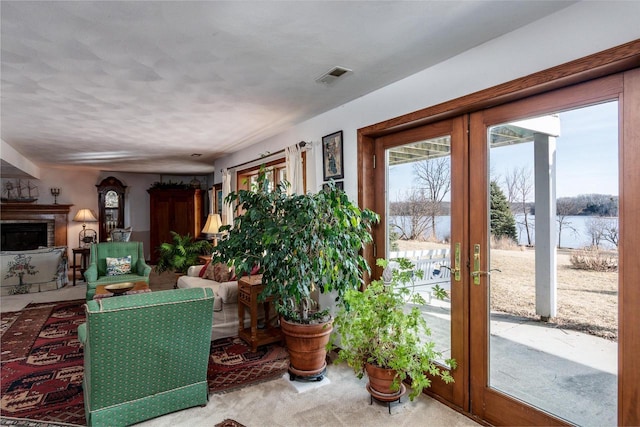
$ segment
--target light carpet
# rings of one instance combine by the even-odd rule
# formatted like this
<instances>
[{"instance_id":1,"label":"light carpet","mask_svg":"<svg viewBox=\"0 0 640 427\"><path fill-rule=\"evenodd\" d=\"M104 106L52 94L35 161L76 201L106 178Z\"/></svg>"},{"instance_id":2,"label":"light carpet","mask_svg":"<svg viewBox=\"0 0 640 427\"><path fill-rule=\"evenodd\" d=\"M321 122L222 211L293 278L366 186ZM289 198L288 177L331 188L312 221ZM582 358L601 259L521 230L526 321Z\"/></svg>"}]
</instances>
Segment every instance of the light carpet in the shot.
<instances>
[{"instance_id":1,"label":"light carpet","mask_svg":"<svg viewBox=\"0 0 640 427\"><path fill-rule=\"evenodd\" d=\"M75 286L69 284L63 288L56 290L37 293L32 293L19 295L3 296L0 299L0 312L4 313L21 311L29 304L56 302L85 299L86 295L86 284L82 283Z\"/></svg>"},{"instance_id":2,"label":"light carpet","mask_svg":"<svg viewBox=\"0 0 640 427\"><path fill-rule=\"evenodd\" d=\"M296 427L319 426L338 427L415 426L419 425L440 426L479 426L475 422L431 398L424 395L417 397L412 403L405 396L400 403L392 403L390 415L386 404L375 402L371 405L369 395L365 388L366 379L358 380L348 365L328 365L327 375L329 379L324 386L300 393L288 383L288 376L223 394L211 394L207 406L188 409L141 423L136 426L143 427L210 427L227 419L232 419L248 427L276 426Z\"/></svg>"}]
</instances>

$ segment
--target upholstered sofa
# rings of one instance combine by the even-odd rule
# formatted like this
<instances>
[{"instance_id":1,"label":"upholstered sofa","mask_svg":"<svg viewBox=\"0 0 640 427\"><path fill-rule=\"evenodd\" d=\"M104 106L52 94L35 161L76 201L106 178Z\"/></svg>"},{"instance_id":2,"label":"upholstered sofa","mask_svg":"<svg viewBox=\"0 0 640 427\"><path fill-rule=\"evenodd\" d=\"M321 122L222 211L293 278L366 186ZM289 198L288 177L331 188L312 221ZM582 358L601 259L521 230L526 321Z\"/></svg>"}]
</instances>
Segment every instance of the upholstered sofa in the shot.
<instances>
[{"instance_id":1,"label":"upholstered sofa","mask_svg":"<svg viewBox=\"0 0 640 427\"><path fill-rule=\"evenodd\" d=\"M86 419L89 426L121 426L133 424L168 413L195 406L205 406L208 400L207 370L209 357L214 295L209 288L162 291L89 301L86 305L86 322L78 326L78 337L84 348L84 368L83 389Z\"/></svg>"},{"instance_id":2,"label":"upholstered sofa","mask_svg":"<svg viewBox=\"0 0 640 427\"><path fill-rule=\"evenodd\" d=\"M180 289L201 288L208 288L212 290L215 296L214 303L214 318L212 334L212 340L225 337L238 336L238 307L237 303L238 293L238 284L237 280L230 280L218 281L209 275L207 275L207 267L210 273L213 266L203 265L196 265L189 268L187 274L179 277L176 287ZM245 320L245 326L249 327L250 323L250 319L247 313Z\"/></svg>"},{"instance_id":3,"label":"upholstered sofa","mask_svg":"<svg viewBox=\"0 0 640 427\"><path fill-rule=\"evenodd\" d=\"M48 247L39 249L19 251L0 251L0 295L4 296L54 290L64 287L68 282L68 260L67 247Z\"/></svg>"},{"instance_id":4,"label":"upholstered sofa","mask_svg":"<svg viewBox=\"0 0 640 427\"><path fill-rule=\"evenodd\" d=\"M116 283L145 281L148 284L151 271L151 267L145 263L142 242L104 242L91 245L90 256L90 265L84 274L87 284L86 300L91 300L95 294L96 289L98 285L104 285ZM122 274L109 275L107 272L108 268L107 262L107 258L117 259L121 258L131 256L130 263L130 272Z\"/></svg>"}]
</instances>

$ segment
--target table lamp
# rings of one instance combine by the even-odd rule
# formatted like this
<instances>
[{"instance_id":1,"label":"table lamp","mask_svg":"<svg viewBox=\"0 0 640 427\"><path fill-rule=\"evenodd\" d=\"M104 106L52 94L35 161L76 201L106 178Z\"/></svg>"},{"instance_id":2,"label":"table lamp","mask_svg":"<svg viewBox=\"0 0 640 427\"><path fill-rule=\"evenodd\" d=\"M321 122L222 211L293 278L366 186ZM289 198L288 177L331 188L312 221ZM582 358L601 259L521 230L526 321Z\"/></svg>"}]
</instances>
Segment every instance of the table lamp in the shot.
<instances>
[{"instance_id":1,"label":"table lamp","mask_svg":"<svg viewBox=\"0 0 640 427\"><path fill-rule=\"evenodd\" d=\"M219 230L222 225L221 218L219 214L209 214L206 221L205 225L202 230L202 233L208 235L213 235L213 245L217 247L217 237L219 233Z\"/></svg>"},{"instance_id":2,"label":"table lamp","mask_svg":"<svg viewBox=\"0 0 640 427\"><path fill-rule=\"evenodd\" d=\"M73 219L74 222L82 222L83 229L79 234L80 247L88 247L91 243L95 243L97 239L97 233L95 230L86 228L86 222L98 222L95 214L89 208L84 208L79 210L76 214Z\"/></svg>"}]
</instances>

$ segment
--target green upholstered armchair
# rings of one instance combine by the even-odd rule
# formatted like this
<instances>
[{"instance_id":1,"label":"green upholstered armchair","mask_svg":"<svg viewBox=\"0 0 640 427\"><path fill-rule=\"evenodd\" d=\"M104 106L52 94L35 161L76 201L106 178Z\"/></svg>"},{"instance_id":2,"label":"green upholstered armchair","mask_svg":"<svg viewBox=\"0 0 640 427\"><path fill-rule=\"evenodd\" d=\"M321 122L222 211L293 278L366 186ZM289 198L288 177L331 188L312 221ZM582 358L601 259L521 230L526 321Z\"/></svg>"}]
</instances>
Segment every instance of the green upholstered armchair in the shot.
<instances>
[{"instance_id":1,"label":"green upholstered armchair","mask_svg":"<svg viewBox=\"0 0 640 427\"><path fill-rule=\"evenodd\" d=\"M144 281L148 283L151 269L145 262L142 242L137 242L105 242L92 245L90 251L90 264L84 275L87 285L86 299L91 300L95 294L96 289L98 285L104 285L116 283ZM107 266L106 257L115 258L125 257L131 254L131 273L112 276L107 276Z\"/></svg>"},{"instance_id":2,"label":"green upholstered armchair","mask_svg":"<svg viewBox=\"0 0 640 427\"><path fill-rule=\"evenodd\" d=\"M208 399L207 369L209 356L213 315L213 293L211 289L196 288L162 291L88 301L86 305L87 321L78 328L79 341L84 345L84 373L83 388L86 419L89 426L124 426L190 407L207 405Z\"/></svg>"}]
</instances>

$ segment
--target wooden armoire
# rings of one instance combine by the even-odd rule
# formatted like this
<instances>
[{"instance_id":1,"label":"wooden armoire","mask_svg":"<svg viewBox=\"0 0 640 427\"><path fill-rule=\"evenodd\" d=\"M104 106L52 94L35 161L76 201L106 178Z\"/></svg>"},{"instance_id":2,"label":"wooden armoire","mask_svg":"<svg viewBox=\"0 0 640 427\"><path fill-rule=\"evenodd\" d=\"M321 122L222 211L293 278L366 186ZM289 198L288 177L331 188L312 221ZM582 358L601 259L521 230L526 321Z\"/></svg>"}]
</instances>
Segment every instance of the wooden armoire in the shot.
<instances>
[{"instance_id":1,"label":"wooden armoire","mask_svg":"<svg viewBox=\"0 0 640 427\"><path fill-rule=\"evenodd\" d=\"M199 189L174 189L152 188L147 191L150 195L150 252L151 264L156 264L158 256L157 248L161 243L173 241L170 231L174 231L182 235L189 234L195 238L199 237L204 224L203 197L203 191Z\"/></svg>"}]
</instances>

